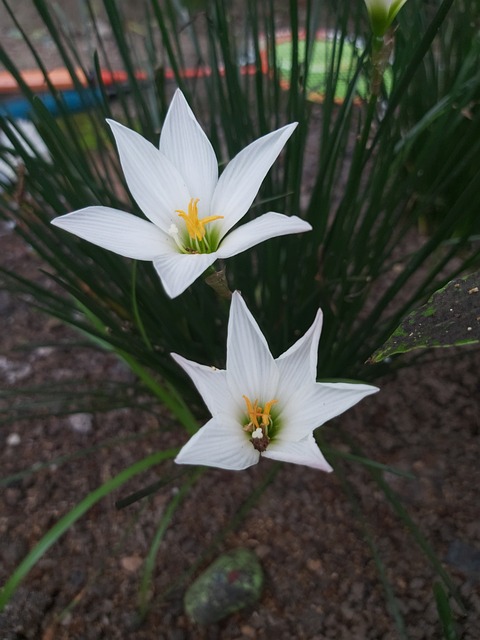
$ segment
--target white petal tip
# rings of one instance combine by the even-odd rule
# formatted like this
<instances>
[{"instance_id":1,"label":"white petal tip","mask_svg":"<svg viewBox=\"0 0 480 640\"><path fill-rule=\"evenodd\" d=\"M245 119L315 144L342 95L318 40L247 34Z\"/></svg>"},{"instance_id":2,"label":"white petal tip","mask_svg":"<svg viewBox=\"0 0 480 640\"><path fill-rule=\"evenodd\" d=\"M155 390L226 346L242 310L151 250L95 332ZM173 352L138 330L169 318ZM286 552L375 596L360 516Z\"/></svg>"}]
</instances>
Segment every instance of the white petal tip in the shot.
<instances>
[{"instance_id":1,"label":"white petal tip","mask_svg":"<svg viewBox=\"0 0 480 640\"><path fill-rule=\"evenodd\" d=\"M286 142L290 136L291 136L297 127L299 123L298 122L295 122L288 124L283 127L279 130L278 131L282 132L282 130L285 135L286 133L285 142Z\"/></svg>"},{"instance_id":2,"label":"white petal tip","mask_svg":"<svg viewBox=\"0 0 480 640\"><path fill-rule=\"evenodd\" d=\"M64 230L70 231L72 227L72 221L70 217L73 214L69 213L52 219L50 222L53 226L60 228ZM71 233L75 233L74 229Z\"/></svg>"},{"instance_id":3,"label":"white petal tip","mask_svg":"<svg viewBox=\"0 0 480 640\"><path fill-rule=\"evenodd\" d=\"M298 230L299 233L313 230L313 228L311 224L306 221L300 219L295 216L293 217L297 218L301 223L304 223L301 226L299 222L299 226L300 226L304 227L299 231Z\"/></svg>"}]
</instances>

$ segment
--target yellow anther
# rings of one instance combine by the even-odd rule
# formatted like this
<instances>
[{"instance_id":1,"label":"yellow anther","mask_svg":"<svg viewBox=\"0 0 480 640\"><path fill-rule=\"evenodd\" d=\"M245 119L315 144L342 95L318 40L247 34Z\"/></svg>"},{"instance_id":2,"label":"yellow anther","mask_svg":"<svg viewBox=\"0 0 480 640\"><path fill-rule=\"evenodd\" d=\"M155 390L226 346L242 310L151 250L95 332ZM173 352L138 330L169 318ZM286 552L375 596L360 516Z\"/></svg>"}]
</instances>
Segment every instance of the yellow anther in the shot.
<instances>
[{"instance_id":1,"label":"yellow anther","mask_svg":"<svg viewBox=\"0 0 480 640\"><path fill-rule=\"evenodd\" d=\"M261 408L258 407L258 400L255 400L253 404L247 396L243 395L245 401L247 406L247 412L250 421L249 424L256 429L260 428L259 427L258 419L261 415Z\"/></svg>"},{"instance_id":2,"label":"yellow anther","mask_svg":"<svg viewBox=\"0 0 480 640\"><path fill-rule=\"evenodd\" d=\"M185 222L188 233L191 239L195 239L199 241L203 240L206 232L205 229L205 225L213 221L223 218L225 216L208 216L201 219L198 218L198 206L199 198L192 198L188 205L188 213L182 210L176 210L176 212Z\"/></svg>"},{"instance_id":3,"label":"yellow anther","mask_svg":"<svg viewBox=\"0 0 480 640\"><path fill-rule=\"evenodd\" d=\"M264 408L258 405L258 401L257 399L252 403L250 399L247 396L243 395L247 408L247 413L250 421L249 423L255 430L264 427L268 427L272 420L270 413L272 406L278 401L274 399L266 403ZM259 419L261 419L261 426L259 423Z\"/></svg>"},{"instance_id":4,"label":"yellow anther","mask_svg":"<svg viewBox=\"0 0 480 640\"><path fill-rule=\"evenodd\" d=\"M272 419L270 415L271 409L273 405L277 403L277 399L274 399L266 403L265 407L262 414L262 425L265 426L269 426Z\"/></svg>"}]
</instances>

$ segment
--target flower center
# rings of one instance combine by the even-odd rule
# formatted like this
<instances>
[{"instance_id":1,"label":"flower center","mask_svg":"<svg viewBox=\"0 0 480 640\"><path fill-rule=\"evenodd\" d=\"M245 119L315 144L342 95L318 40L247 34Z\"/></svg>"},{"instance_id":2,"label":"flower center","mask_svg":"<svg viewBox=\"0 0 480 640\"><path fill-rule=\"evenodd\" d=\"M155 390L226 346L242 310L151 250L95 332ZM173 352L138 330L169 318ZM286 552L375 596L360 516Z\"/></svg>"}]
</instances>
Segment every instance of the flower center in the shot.
<instances>
[{"instance_id":1,"label":"flower center","mask_svg":"<svg viewBox=\"0 0 480 640\"><path fill-rule=\"evenodd\" d=\"M191 198L188 207L188 212L181 210L174 211L184 220L190 241L188 246L184 247L186 252L206 253L212 250L206 237L206 231L205 226L209 223L225 217L219 215L213 216L209 216L199 219L198 214L198 206L199 198Z\"/></svg>"},{"instance_id":2,"label":"flower center","mask_svg":"<svg viewBox=\"0 0 480 640\"><path fill-rule=\"evenodd\" d=\"M263 408L258 404L257 398L253 403L247 396L243 395L246 405L248 421L243 428L247 432L251 434L251 442L255 449L261 452L265 451L270 441L269 430L273 423L273 419L271 415L272 406L277 403L276 399L269 400Z\"/></svg>"}]
</instances>

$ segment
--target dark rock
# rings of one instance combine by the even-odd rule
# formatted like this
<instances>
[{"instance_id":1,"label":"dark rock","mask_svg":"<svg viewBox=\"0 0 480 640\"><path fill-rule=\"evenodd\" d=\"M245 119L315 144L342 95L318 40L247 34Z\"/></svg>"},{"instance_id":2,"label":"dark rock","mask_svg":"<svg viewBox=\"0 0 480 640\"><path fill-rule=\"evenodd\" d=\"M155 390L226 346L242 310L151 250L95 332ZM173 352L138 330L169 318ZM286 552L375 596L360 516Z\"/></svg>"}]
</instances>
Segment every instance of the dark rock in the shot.
<instances>
[{"instance_id":1,"label":"dark rock","mask_svg":"<svg viewBox=\"0 0 480 640\"><path fill-rule=\"evenodd\" d=\"M221 556L203 573L196 580L189 588L185 594L184 603L185 610L188 616L193 622L203 625L215 623L230 614L254 603L259 599L263 582L263 573L259 561L254 553L246 549L240 548L227 553Z\"/></svg>"}]
</instances>

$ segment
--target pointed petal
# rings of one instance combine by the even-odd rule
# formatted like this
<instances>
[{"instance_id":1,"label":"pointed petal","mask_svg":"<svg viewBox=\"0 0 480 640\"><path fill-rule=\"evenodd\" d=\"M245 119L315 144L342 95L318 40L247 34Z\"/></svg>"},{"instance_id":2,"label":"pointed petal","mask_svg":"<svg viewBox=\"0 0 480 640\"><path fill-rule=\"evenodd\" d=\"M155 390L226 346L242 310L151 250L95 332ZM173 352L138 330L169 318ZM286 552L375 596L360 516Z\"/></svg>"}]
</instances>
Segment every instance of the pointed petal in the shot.
<instances>
[{"instance_id":1,"label":"pointed petal","mask_svg":"<svg viewBox=\"0 0 480 640\"><path fill-rule=\"evenodd\" d=\"M313 323L307 332L293 345L276 360L277 366L280 374L279 387L279 397L281 397L283 403L287 403L292 394L302 387L316 381L317 367L318 346L321 332L323 315L319 308Z\"/></svg>"},{"instance_id":2,"label":"pointed petal","mask_svg":"<svg viewBox=\"0 0 480 640\"><path fill-rule=\"evenodd\" d=\"M278 381L278 371L265 339L257 324L239 293L233 293L228 326L227 349L227 380L231 393L243 410L246 408L242 396L246 395L253 403L257 398L261 405L275 398Z\"/></svg>"},{"instance_id":3,"label":"pointed petal","mask_svg":"<svg viewBox=\"0 0 480 640\"><path fill-rule=\"evenodd\" d=\"M314 438L313 433L298 442L292 442L280 440L276 440L271 442L265 452L262 453L263 456L270 459L304 465L328 472L333 470L322 454Z\"/></svg>"},{"instance_id":4,"label":"pointed petal","mask_svg":"<svg viewBox=\"0 0 480 640\"><path fill-rule=\"evenodd\" d=\"M293 123L264 136L255 141L237 154L230 162L220 177L212 199L211 210L212 215L224 215L224 220L219 221L223 236L243 217L250 207L257 194L263 180L297 125Z\"/></svg>"},{"instance_id":5,"label":"pointed petal","mask_svg":"<svg viewBox=\"0 0 480 640\"><path fill-rule=\"evenodd\" d=\"M169 297L174 298L184 292L197 278L201 276L206 269L214 263L217 257L215 253L207 254L183 254L176 252L175 253L160 255L154 259L154 264L155 268Z\"/></svg>"},{"instance_id":6,"label":"pointed petal","mask_svg":"<svg viewBox=\"0 0 480 640\"><path fill-rule=\"evenodd\" d=\"M56 218L51 221L53 225L70 232L96 245L126 257L142 260L152 260L158 255L174 251L170 239L155 225L136 216L116 209L100 206L91 206Z\"/></svg>"},{"instance_id":7,"label":"pointed petal","mask_svg":"<svg viewBox=\"0 0 480 640\"><path fill-rule=\"evenodd\" d=\"M232 410L235 411L236 407L232 400L226 381L226 371L203 365L189 360L179 355L172 353L173 358L184 370L189 375L209 410L212 415L223 413L229 414Z\"/></svg>"},{"instance_id":8,"label":"pointed petal","mask_svg":"<svg viewBox=\"0 0 480 640\"><path fill-rule=\"evenodd\" d=\"M210 142L197 121L182 92L178 88L174 95L161 132L160 141L160 151L171 161L185 181L192 197L199 198L199 207L200 217L208 216L212 196L218 179L218 165L216 155Z\"/></svg>"},{"instance_id":9,"label":"pointed petal","mask_svg":"<svg viewBox=\"0 0 480 640\"><path fill-rule=\"evenodd\" d=\"M219 259L227 258L233 256L270 238L296 233L308 231L312 229L311 225L296 216L289 217L279 213L269 212L237 228L227 235L221 242L217 252Z\"/></svg>"},{"instance_id":10,"label":"pointed petal","mask_svg":"<svg viewBox=\"0 0 480 640\"><path fill-rule=\"evenodd\" d=\"M371 385L346 383L315 383L301 388L289 398L289 402L283 405L280 417L282 424L280 435L282 440L295 441L301 440L309 433L329 420L346 411L366 396L378 392L378 388Z\"/></svg>"},{"instance_id":11,"label":"pointed petal","mask_svg":"<svg viewBox=\"0 0 480 640\"><path fill-rule=\"evenodd\" d=\"M185 182L171 162L152 144L140 135L126 127L112 120L107 120L115 137L122 167L129 190L140 208L149 219L167 233L171 223L178 222L176 210L185 208L191 198Z\"/></svg>"},{"instance_id":12,"label":"pointed petal","mask_svg":"<svg viewBox=\"0 0 480 640\"><path fill-rule=\"evenodd\" d=\"M260 454L254 448L239 423L228 417L219 416L212 419L205 425L189 440L176 457L175 462L179 464L190 464L210 466L231 470L241 470L258 463Z\"/></svg>"}]
</instances>

